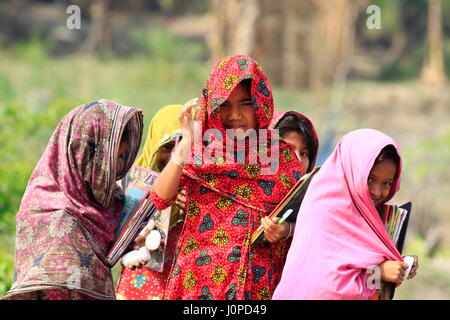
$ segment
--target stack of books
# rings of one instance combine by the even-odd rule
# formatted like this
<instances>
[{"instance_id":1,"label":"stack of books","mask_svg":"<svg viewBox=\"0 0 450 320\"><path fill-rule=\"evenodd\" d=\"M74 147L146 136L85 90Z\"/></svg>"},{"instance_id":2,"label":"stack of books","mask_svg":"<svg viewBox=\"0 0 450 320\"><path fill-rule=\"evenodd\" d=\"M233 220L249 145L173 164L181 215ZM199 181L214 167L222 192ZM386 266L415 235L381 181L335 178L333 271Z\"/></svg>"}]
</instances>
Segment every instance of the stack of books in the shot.
<instances>
[{"instance_id":1,"label":"stack of books","mask_svg":"<svg viewBox=\"0 0 450 320\"><path fill-rule=\"evenodd\" d=\"M403 205L399 206L395 205L384 205L381 217L388 233L391 239L397 248L400 253L402 253L408 225L408 223L412 208L412 203L408 202ZM379 300L392 300L394 296L395 290L395 284L386 282L382 284L382 287L379 291Z\"/></svg>"},{"instance_id":2,"label":"stack of books","mask_svg":"<svg viewBox=\"0 0 450 320\"><path fill-rule=\"evenodd\" d=\"M383 208L383 221L385 225L387 231L390 237L396 246L400 240L404 241L404 237L400 238L401 233L404 229L403 226L406 225L409 217L408 213L411 209L411 203L408 203L402 206L392 205L385 205Z\"/></svg>"}]
</instances>

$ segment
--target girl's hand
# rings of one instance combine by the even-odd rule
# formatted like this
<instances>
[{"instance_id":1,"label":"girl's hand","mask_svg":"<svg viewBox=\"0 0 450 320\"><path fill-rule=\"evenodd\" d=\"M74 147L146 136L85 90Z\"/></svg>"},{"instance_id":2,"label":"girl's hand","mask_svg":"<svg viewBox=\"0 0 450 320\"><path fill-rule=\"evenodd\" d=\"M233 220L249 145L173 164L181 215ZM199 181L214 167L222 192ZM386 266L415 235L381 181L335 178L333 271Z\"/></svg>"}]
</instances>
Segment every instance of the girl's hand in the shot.
<instances>
[{"instance_id":1,"label":"girl's hand","mask_svg":"<svg viewBox=\"0 0 450 320\"><path fill-rule=\"evenodd\" d=\"M139 263L134 264L136 265L132 265L128 266L129 269L134 271L136 268L141 269L149 262L147 261L142 261Z\"/></svg>"},{"instance_id":2,"label":"girl's hand","mask_svg":"<svg viewBox=\"0 0 450 320\"><path fill-rule=\"evenodd\" d=\"M184 216L186 209L186 202L185 189L183 189L178 193L177 198L175 203L180 210L180 215L183 216Z\"/></svg>"},{"instance_id":3,"label":"girl's hand","mask_svg":"<svg viewBox=\"0 0 450 320\"><path fill-rule=\"evenodd\" d=\"M149 235L150 231L151 230L144 230L144 232L140 235L137 236L134 241L132 245L133 245L133 250L138 250L145 245L145 240L148 235Z\"/></svg>"},{"instance_id":4,"label":"girl's hand","mask_svg":"<svg viewBox=\"0 0 450 320\"><path fill-rule=\"evenodd\" d=\"M289 222L285 221L281 224L277 224L277 223L280 219L281 218L277 217L272 220L268 217L264 217L261 221L261 223L262 227L263 225L265 238L271 243L273 243L279 240L284 239L289 235Z\"/></svg>"},{"instance_id":5,"label":"girl's hand","mask_svg":"<svg viewBox=\"0 0 450 320\"><path fill-rule=\"evenodd\" d=\"M414 260L413 265L409 274L407 278L407 279L411 279L415 277L416 275L417 270L419 266L418 263L418 256L413 255L409 255L414 258Z\"/></svg>"},{"instance_id":6,"label":"girl's hand","mask_svg":"<svg viewBox=\"0 0 450 320\"><path fill-rule=\"evenodd\" d=\"M198 98L193 98L184 104L184 107L179 116L179 119L182 131L183 139L181 140L187 140L192 143L193 142L194 132L192 113L193 108L198 104ZM198 108L195 112L194 120L198 120L199 116L199 110Z\"/></svg>"},{"instance_id":7,"label":"girl's hand","mask_svg":"<svg viewBox=\"0 0 450 320\"><path fill-rule=\"evenodd\" d=\"M145 247L138 250L134 250L129 252L122 257L121 262L122 267L125 267L131 270L135 270L137 268L141 269L143 267L147 264L150 258L150 256L147 249Z\"/></svg>"},{"instance_id":8,"label":"girl's hand","mask_svg":"<svg viewBox=\"0 0 450 320\"><path fill-rule=\"evenodd\" d=\"M408 264L404 262L387 260L388 261L386 261L379 265L381 272L381 280L388 282L396 283L396 287L398 287L402 282L404 277L405 271L408 267Z\"/></svg>"},{"instance_id":9,"label":"girl's hand","mask_svg":"<svg viewBox=\"0 0 450 320\"><path fill-rule=\"evenodd\" d=\"M179 143L174 151L179 159L186 163L186 159L189 153L191 147L194 141L194 123L192 117L192 109L196 106L198 102L198 98L194 98L185 103L182 111L179 117L179 121L181 126L182 132L182 139ZM194 120L198 120L200 115L199 107L195 112Z\"/></svg>"}]
</instances>

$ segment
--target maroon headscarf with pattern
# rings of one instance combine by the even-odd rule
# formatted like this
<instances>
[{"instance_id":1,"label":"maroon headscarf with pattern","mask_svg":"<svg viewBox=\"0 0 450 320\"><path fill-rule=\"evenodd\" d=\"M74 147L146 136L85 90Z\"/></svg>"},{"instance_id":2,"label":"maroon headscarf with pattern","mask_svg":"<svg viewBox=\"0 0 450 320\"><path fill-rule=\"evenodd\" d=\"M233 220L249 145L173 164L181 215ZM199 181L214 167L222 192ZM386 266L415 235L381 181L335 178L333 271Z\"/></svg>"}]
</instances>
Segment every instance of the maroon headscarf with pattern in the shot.
<instances>
[{"instance_id":1,"label":"maroon headscarf with pattern","mask_svg":"<svg viewBox=\"0 0 450 320\"><path fill-rule=\"evenodd\" d=\"M123 196L114 181L122 178L131 167L139 149L143 126L141 110L120 105L109 100L101 100L76 107L59 122L43 154L30 178L16 218L15 278L12 289L6 297L47 289L72 289L99 299L114 299L114 289L111 274L105 258L108 245L112 241L118 225ZM123 134L127 139L125 152L119 157L119 146Z\"/></svg>"}]
</instances>

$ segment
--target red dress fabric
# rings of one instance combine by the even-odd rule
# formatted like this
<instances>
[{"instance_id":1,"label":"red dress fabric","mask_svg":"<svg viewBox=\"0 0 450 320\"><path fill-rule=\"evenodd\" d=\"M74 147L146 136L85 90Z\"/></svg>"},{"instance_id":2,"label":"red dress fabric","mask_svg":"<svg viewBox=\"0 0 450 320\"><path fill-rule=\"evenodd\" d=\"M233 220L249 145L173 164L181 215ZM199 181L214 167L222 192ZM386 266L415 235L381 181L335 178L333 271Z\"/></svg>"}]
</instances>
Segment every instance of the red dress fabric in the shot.
<instances>
[{"instance_id":1,"label":"red dress fabric","mask_svg":"<svg viewBox=\"0 0 450 320\"><path fill-rule=\"evenodd\" d=\"M288 192L304 172L291 146L280 141L278 170L268 175L262 174L263 169L271 168L270 164L260 163L252 164L226 163L193 163L186 165L181 183L186 189L187 210L184 225L175 254L174 262L165 293L164 299L197 299L201 300L224 299L234 300L255 299L270 299L280 277L290 241L281 240L274 244L250 245L250 237L260 224L260 219L269 214ZM252 58L245 56L231 56L223 59L216 64L203 91L201 102L201 118L203 132L212 128L225 132L218 114L221 105L228 97L233 89L244 79L252 79L251 96L258 121L258 129L268 127L273 115L273 99L270 85L261 68ZM153 192L152 199L159 209L166 207L165 200L160 198ZM259 141L258 146L264 145L266 152L275 140L269 136L267 141ZM213 140L208 146L216 144L226 145L218 140ZM194 153L196 147L205 150L205 145L194 144Z\"/></svg>"}]
</instances>

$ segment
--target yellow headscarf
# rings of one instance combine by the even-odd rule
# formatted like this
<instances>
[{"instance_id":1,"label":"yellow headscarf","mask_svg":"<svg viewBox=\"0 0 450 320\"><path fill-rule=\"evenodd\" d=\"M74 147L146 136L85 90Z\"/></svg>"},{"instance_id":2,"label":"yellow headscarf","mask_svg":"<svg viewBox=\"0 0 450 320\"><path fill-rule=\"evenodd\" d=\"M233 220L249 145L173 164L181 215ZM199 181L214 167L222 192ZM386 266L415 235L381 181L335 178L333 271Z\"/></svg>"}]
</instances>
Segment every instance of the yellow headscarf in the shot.
<instances>
[{"instance_id":1,"label":"yellow headscarf","mask_svg":"<svg viewBox=\"0 0 450 320\"><path fill-rule=\"evenodd\" d=\"M152 170L156 172L160 172L157 165L157 154L160 148L165 144L169 142L177 135L181 135L181 127L179 121L179 117L184 105L176 105L168 105L163 107L155 114L150 123L146 139L142 153L135 163L135 164Z\"/></svg>"}]
</instances>

